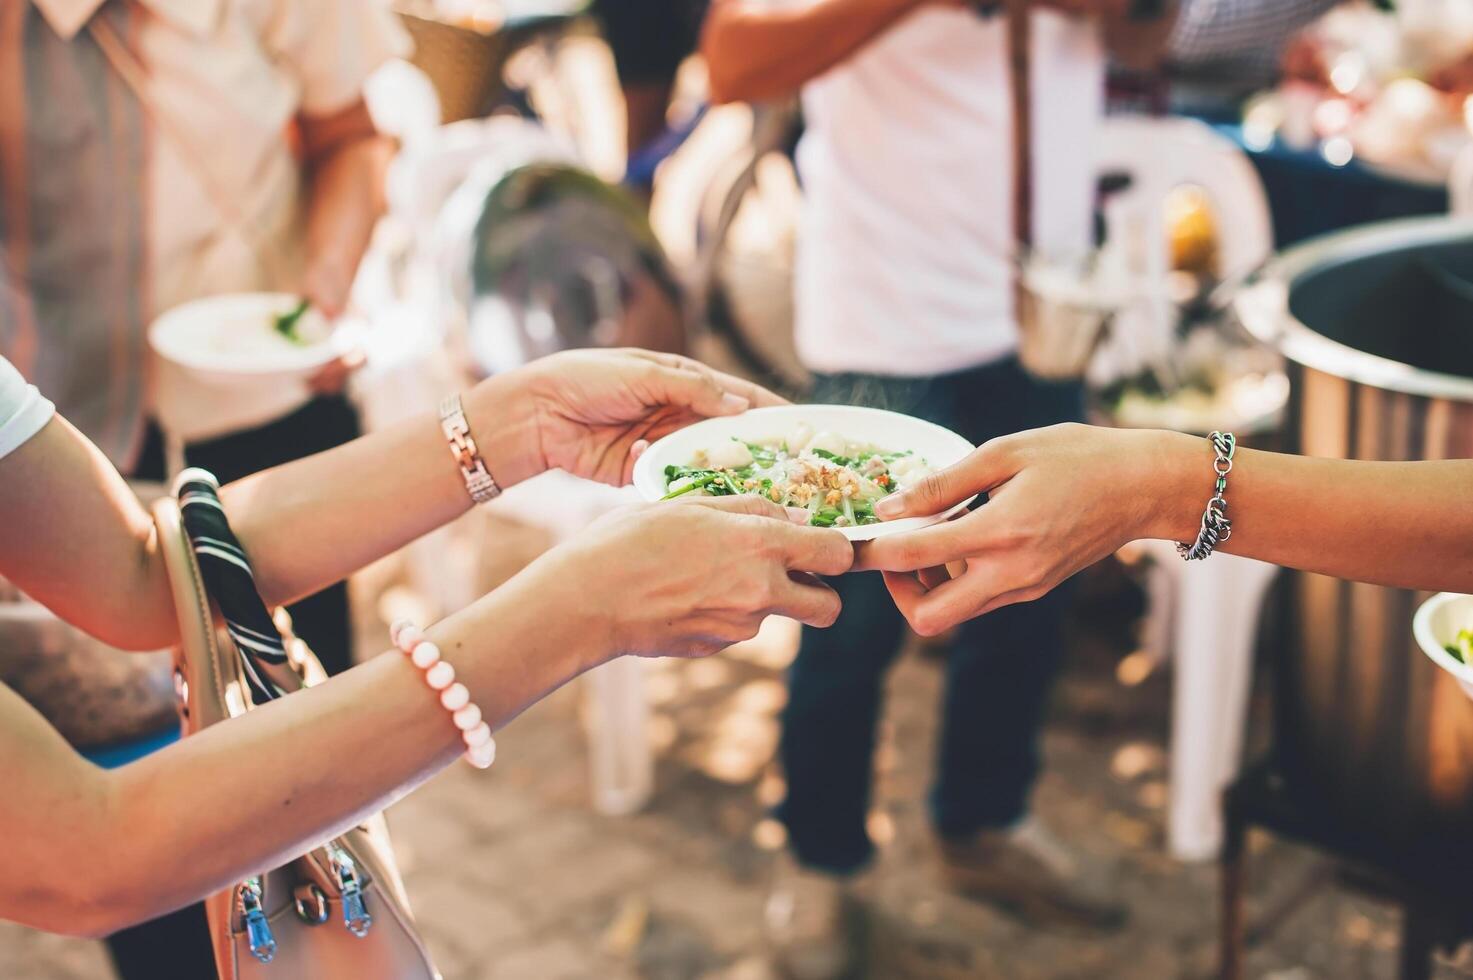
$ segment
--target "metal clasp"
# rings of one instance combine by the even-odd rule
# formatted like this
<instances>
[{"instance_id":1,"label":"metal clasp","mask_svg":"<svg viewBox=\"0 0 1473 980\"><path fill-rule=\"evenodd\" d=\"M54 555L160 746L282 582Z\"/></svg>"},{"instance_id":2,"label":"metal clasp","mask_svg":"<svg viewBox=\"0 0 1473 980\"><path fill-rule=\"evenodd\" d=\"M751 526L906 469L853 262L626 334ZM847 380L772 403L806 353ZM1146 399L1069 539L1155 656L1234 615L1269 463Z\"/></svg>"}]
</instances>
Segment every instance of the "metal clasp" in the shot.
<instances>
[{"instance_id":1,"label":"metal clasp","mask_svg":"<svg viewBox=\"0 0 1473 980\"><path fill-rule=\"evenodd\" d=\"M298 885L294 891L296 912L301 920L310 925L320 925L327 921L330 913L326 896L318 886L308 881Z\"/></svg>"},{"instance_id":2,"label":"metal clasp","mask_svg":"<svg viewBox=\"0 0 1473 980\"><path fill-rule=\"evenodd\" d=\"M365 937L372 925L372 917L366 908L366 897L363 892L356 864L346 850L336 844L331 843L326 846L334 874L339 883L343 904L344 925L352 933L360 938Z\"/></svg>"},{"instance_id":3,"label":"metal clasp","mask_svg":"<svg viewBox=\"0 0 1473 980\"><path fill-rule=\"evenodd\" d=\"M273 934L262 907L263 889L261 878L257 876L247 879L237 887L237 902L243 918L251 954L262 963L269 963L274 957L277 947Z\"/></svg>"}]
</instances>

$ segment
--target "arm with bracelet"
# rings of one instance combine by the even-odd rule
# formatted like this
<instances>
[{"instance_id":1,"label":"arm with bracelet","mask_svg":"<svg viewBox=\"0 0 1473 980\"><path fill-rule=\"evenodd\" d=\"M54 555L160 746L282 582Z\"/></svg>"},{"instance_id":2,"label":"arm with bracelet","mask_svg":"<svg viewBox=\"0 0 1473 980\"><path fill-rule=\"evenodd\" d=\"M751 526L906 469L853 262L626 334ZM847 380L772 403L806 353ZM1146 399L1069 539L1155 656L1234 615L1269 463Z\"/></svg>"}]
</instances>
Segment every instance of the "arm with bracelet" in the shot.
<instances>
[{"instance_id":1,"label":"arm with bracelet","mask_svg":"<svg viewBox=\"0 0 1473 980\"><path fill-rule=\"evenodd\" d=\"M286 604L320 589L465 513L485 491L466 482L462 444L448 437L446 423L431 409L421 416L333 450L250 476L223 488L220 497L243 546L251 557L258 587L268 605ZM6 515L0 539L0 569L26 593L73 624L121 649L154 650L174 642L176 625L163 568L155 552L151 519L100 453L61 419L0 463L0 514ZM627 482L632 466L630 447L701 418L779 401L765 390L674 355L629 352L569 352L483 382L459 398L460 422L500 487L510 486L552 467L618 486ZM37 497L34 487L62 488Z\"/></svg>"},{"instance_id":2,"label":"arm with bracelet","mask_svg":"<svg viewBox=\"0 0 1473 980\"><path fill-rule=\"evenodd\" d=\"M1168 432L1066 425L1012 435L986 443L964 461L885 501L875 509L885 519L935 513L980 491L988 494L988 503L951 522L867 543L858 555L856 567L884 570L892 595L917 631L933 634L1004 605L1035 598L1132 540L1151 538L1177 541L1184 558L1204 559L1216 550L1346 579L1404 588L1473 592L1473 460L1378 462L1300 457L1241 448L1223 432L1209 439Z\"/></svg>"},{"instance_id":3,"label":"arm with bracelet","mask_svg":"<svg viewBox=\"0 0 1473 980\"><path fill-rule=\"evenodd\" d=\"M182 906L304 852L396 800L462 754L478 766L490 763L490 732L578 673L621 655L705 655L752 635L770 613L827 626L838 614L838 597L805 573L839 574L852 563L853 550L840 533L796 525L779 506L752 496L699 504L635 507L609 515L467 608L426 628L396 623L390 650L330 680L220 723L122 768L103 771L84 760L24 701L0 684L0 839L21 842L0 860L0 917L60 933L100 935ZM180 504L228 516L205 530L226 566L238 547L255 571L247 590L272 605L312 592L465 512L479 498L553 467L612 483L624 483L642 443L691 421L776 401L773 395L678 356L628 352L570 352L483 383L437 412L215 491L210 479L183 484ZM68 620L116 645L151 648L177 638L170 587L149 517L99 453L0 358L0 573Z\"/></svg>"}]
</instances>

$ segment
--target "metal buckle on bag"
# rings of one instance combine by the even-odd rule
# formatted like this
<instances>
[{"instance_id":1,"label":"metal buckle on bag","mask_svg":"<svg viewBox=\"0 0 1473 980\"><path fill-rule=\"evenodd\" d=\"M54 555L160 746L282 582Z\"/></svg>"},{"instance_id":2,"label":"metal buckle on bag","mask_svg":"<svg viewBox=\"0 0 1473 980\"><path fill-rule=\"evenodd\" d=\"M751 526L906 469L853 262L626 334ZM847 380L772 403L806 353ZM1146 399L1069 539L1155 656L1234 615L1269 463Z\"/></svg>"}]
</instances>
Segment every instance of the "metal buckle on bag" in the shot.
<instances>
[{"instance_id":1,"label":"metal buckle on bag","mask_svg":"<svg viewBox=\"0 0 1473 980\"><path fill-rule=\"evenodd\" d=\"M300 919L310 925L320 925L327 921L330 914L326 895L316 884L305 882L294 888L295 908Z\"/></svg>"},{"instance_id":2,"label":"metal buckle on bag","mask_svg":"<svg viewBox=\"0 0 1473 980\"><path fill-rule=\"evenodd\" d=\"M262 907L263 889L261 878L257 876L245 880L237 888L237 902L244 921L251 954L262 963L269 963L274 957L277 945Z\"/></svg>"},{"instance_id":3,"label":"metal buckle on bag","mask_svg":"<svg viewBox=\"0 0 1473 980\"><path fill-rule=\"evenodd\" d=\"M338 882L342 896L344 925L351 933L361 938L367 934L372 924L372 917L366 908L366 898L363 892L355 861L342 847L330 842L326 847L333 873Z\"/></svg>"}]
</instances>

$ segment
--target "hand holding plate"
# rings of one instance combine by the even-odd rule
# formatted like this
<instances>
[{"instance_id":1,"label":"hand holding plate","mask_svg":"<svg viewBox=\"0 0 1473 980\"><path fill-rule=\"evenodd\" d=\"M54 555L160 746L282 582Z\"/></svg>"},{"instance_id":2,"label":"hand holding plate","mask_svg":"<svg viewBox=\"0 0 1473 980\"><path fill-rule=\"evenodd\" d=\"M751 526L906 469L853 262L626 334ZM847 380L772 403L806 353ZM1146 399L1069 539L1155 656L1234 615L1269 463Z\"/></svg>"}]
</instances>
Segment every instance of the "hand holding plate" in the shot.
<instances>
[{"instance_id":1,"label":"hand holding plate","mask_svg":"<svg viewBox=\"0 0 1473 980\"><path fill-rule=\"evenodd\" d=\"M841 609L837 594L813 576L842 574L853 563L852 545L836 531L798 526L784 508L756 497L731 497L683 503L640 505L610 513L572 541L544 555L523 573L540 579L538 589L563 598L581 614L598 618L588 629L606 639L606 655L703 656L753 637L767 615L784 615L816 627L831 625Z\"/></svg>"}]
</instances>

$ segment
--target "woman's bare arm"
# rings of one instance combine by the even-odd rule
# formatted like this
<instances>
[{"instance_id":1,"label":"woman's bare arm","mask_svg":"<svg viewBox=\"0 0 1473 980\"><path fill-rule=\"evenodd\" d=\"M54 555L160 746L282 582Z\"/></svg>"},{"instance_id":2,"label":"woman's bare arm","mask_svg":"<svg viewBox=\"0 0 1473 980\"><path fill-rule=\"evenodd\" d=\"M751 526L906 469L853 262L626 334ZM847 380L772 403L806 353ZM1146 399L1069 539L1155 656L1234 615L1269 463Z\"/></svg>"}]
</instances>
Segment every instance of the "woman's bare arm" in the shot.
<instances>
[{"instance_id":1,"label":"woman's bare arm","mask_svg":"<svg viewBox=\"0 0 1473 980\"><path fill-rule=\"evenodd\" d=\"M1227 494L1234 523L1232 535L1220 550L1294 568L1357 581L1405 588L1473 592L1473 460L1385 462L1315 458L1242 449L1237 452ZM1204 439L1167 432L1161 436L1162 474L1152 483L1158 504L1140 536L1192 541L1199 530L1201 511L1212 488L1210 471L1204 478L1202 464L1212 456Z\"/></svg>"},{"instance_id":2,"label":"woman's bare arm","mask_svg":"<svg viewBox=\"0 0 1473 980\"><path fill-rule=\"evenodd\" d=\"M413 787L456 755L459 735L436 698L402 656L390 653L315 687L219 725L120 770L105 772L82 761L33 709L0 684L0 840L24 842L0 860L0 917L56 931L101 934L186 904L239 878L302 852ZM838 532L792 526L778 505L748 496L697 506L657 506L625 510L543 557L498 591L428 631L493 725L503 724L540 696L593 664L624 653L701 655L751 637L767 615L786 615L820 627L838 616L838 597L811 577L847 571L854 552ZM59 417L0 463L0 572L76 624L120 645L162 645L177 636L169 590L150 520L108 462ZM435 419L427 417L234 485L222 495L269 602L319 587L466 509L467 492ZM767 391L675 355L620 351L561 354L480 386L465 401L492 473L509 485L552 466L609 483L624 483L641 445L694 420L779 401Z\"/></svg>"},{"instance_id":3,"label":"woman's bare arm","mask_svg":"<svg viewBox=\"0 0 1473 980\"><path fill-rule=\"evenodd\" d=\"M154 545L152 520L106 459L76 430L57 417L36 436L0 462L0 573L72 624L120 648L150 650L170 645L177 635L169 589ZM257 582L269 605L313 593L465 512L471 506L463 481L433 412L419 418L232 484L221 493L237 534L254 564ZM465 411L488 468L505 487L555 466L603 482L626 483L630 447L638 438L653 438L696 419L779 402L771 393L683 358L632 351L562 354L482 383L464 396Z\"/></svg>"},{"instance_id":4,"label":"woman's bare arm","mask_svg":"<svg viewBox=\"0 0 1473 980\"><path fill-rule=\"evenodd\" d=\"M0 462L0 572L61 618L124 650L168 647L177 634L165 572L156 552L151 518L107 460L64 419L55 418L39 434ZM464 512L471 504L435 419L427 416L336 449L250 477L227 487L222 496L237 525L237 533L257 567L258 582L267 601L275 605L318 590ZM489 433L497 410L488 406L478 430ZM55 488L44 494L34 493L37 487Z\"/></svg>"},{"instance_id":5,"label":"woman's bare arm","mask_svg":"<svg viewBox=\"0 0 1473 980\"><path fill-rule=\"evenodd\" d=\"M306 239L307 255L302 292L329 317L339 316L347 306L352 283L371 238L374 226L385 207L384 182L395 149L393 140L377 132L365 101L361 99L329 116L300 116L299 124L309 181Z\"/></svg>"},{"instance_id":6,"label":"woman's bare arm","mask_svg":"<svg viewBox=\"0 0 1473 980\"><path fill-rule=\"evenodd\" d=\"M393 801L457 757L460 735L419 672L399 653L387 653L317 686L208 729L120 769L104 772L77 756L35 711L0 684L0 840L12 842L0 864L0 917L57 932L99 935L163 913L297 855ZM536 562L498 590L427 631L495 728L504 724L541 696L589 667L620 654L703 655L752 636L767 615L787 615L822 627L838 616L838 599L827 587L790 579L790 572L836 575L850 567L853 549L838 532L795 526L781 507L749 496L689 505L654 505L618 512Z\"/></svg>"},{"instance_id":7,"label":"woman's bare arm","mask_svg":"<svg viewBox=\"0 0 1473 980\"><path fill-rule=\"evenodd\" d=\"M1078 571L1137 538L1194 541L1212 486L1212 454L1205 439L1175 433L1115 430L1065 424L990 441L963 461L877 508L885 518L935 513L978 492L989 492L989 503L956 521L872 542L861 551L859 566L885 570L892 594L917 630L932 634L1003 605L1038 597ZM1313 572L1396 587L1473 593L1473 461L1369 462L1300 457L1244 449L1238 452L1226 495L1233 531L1221 550ZM953 579L934 569L965 561L966 572Z\"/></svg>"},{"instance_id":8,"label":"woman's bare arm","mask_svg":"<svg viewBox=\"0 0 1473 980\"><path fill-rule=\"evenodd\" d=\"M0 771L6 773L7 790L0 806L0 837L25 845L9 848L0 869L0 916L56 932L98 935L185 904L260 869L282 863L410 790L456 757L459 734L407 658L390 652L319 686L212 728L118 770L102 771L79 757L33 709L0 685ZM531 612L550 603L513 585L428 631L473 692L492 726L504 724L524 707L600 658L575 608L544 620Z\"/></svg>"}]
</instances>

